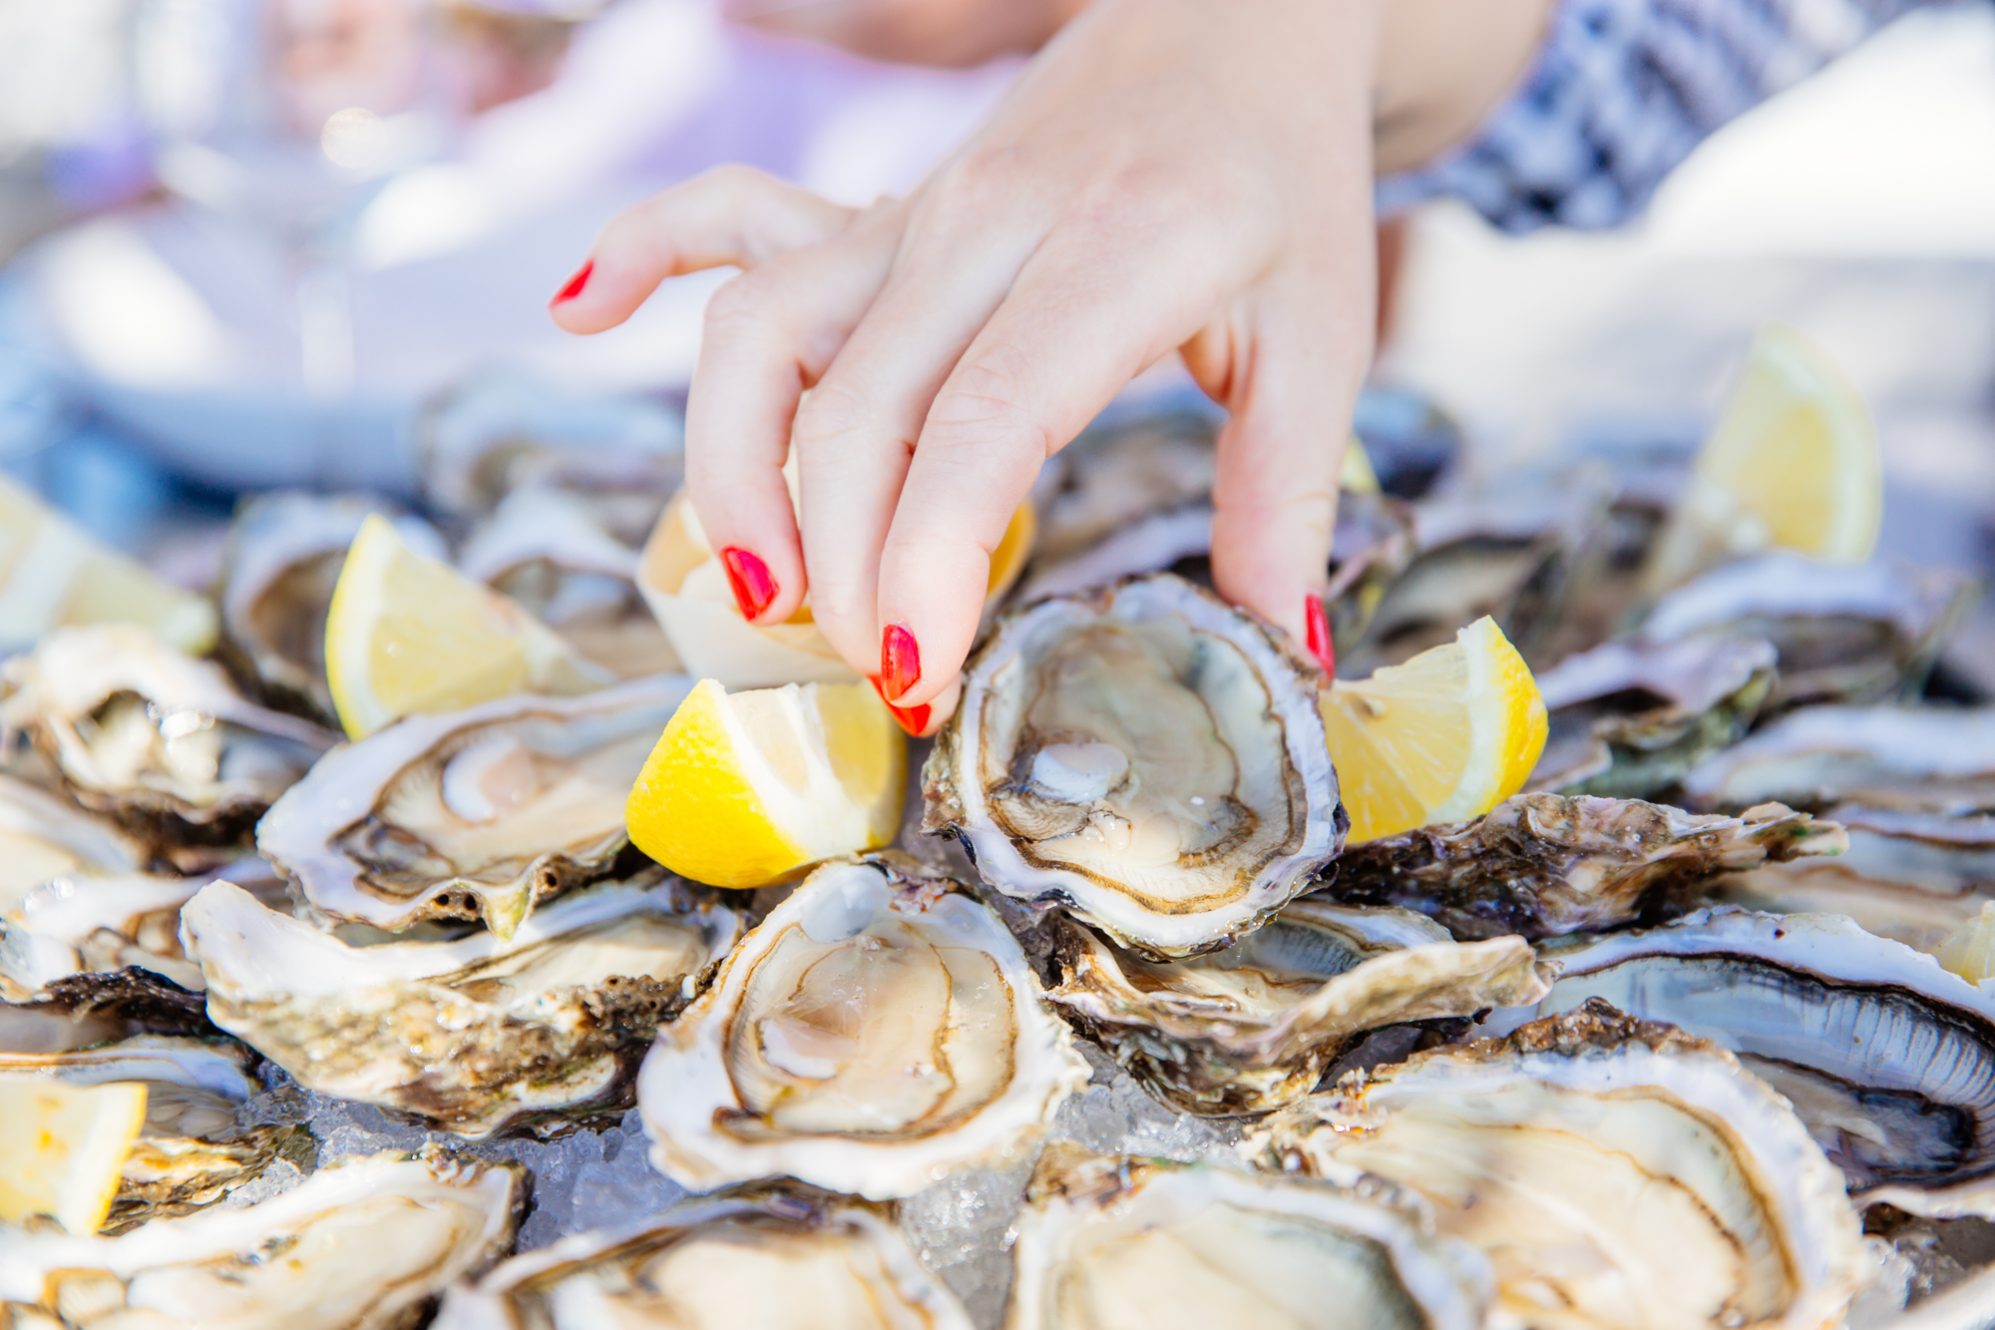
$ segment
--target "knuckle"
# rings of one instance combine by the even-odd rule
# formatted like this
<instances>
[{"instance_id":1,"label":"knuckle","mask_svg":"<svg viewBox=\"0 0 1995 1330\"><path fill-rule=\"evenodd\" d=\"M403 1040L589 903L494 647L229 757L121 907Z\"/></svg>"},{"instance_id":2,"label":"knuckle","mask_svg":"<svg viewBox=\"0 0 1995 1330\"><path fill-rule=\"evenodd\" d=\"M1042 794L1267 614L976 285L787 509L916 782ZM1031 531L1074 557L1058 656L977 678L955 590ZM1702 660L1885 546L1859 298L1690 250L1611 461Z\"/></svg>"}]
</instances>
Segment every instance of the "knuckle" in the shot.
<instances>
[{"instance_id":1,"label":"knuckle","mask_svg":"<svg viewBox=\"0 0 1995 1330\"><path fill-rule=\"evenodd\" d=\"M728 339L764 329L779 322L781 296L776 284L760 272L748 271L733 278L717 289L709 299L703 318L705 336L711 339Z\"/></svg>"},{"instance_id":2,"label":"knuckle","mask_svg":"<svg viewBox=\"0 0 1995 1330\"><path fill-rule=\"evenodd\" d=\"M1013 350L1002 350L963 365L937 397L923 431L922 444L940 449L1005 447L1028 453L1037 461L1050 457L1059 445L1052 432L1023 405L1021 354Z\"/></svg>"},{"instance_id":3,"label":"knuckle","mask_svg":"<svg viewBox=\"0 0 1995 1330\"><path fill-rule=\"evenodd\" d=\"M842 383L829 379L821 382L803 397L795 418L793 437L799 447L809 449L822 448L853 436L862 430L869 415L866 401L861 395Z\"/></svg>"}]
</instances>

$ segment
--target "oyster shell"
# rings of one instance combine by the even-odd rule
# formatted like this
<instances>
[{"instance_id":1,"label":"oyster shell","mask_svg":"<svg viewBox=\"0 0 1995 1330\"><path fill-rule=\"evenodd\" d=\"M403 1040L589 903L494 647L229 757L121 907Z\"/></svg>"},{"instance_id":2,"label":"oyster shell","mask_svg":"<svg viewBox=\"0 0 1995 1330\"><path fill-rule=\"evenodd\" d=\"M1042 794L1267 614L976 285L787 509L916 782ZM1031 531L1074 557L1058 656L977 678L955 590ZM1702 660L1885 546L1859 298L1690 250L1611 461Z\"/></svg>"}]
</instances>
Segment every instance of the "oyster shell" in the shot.
<instances>
[{"instance_id":1,"label":"oyster shell","mask_svg":"<svg viewBox=\"0 0 1995 1330\"><path fill-rule=\"evenodd\" d=\"M0 911L0 998L15 1002L33 1001L62 980L134 968L156 974L191 992L201 988L200 970L184 957L177 936L179 910L202 886L205 879L134 874L78 880L58 878L31 889Z\"/></svg>"},{"instance_id":2,"label":"oyster shell","mask_svg":"<svg viewBox=\"0 0 1995 1330\"><path fill-rule=\"evenodd\" d=\"M1159 956L1182 956L1213 949L1255 926L1302 889L1308 869L1336 851L1348 822L1339 802L1316 701L1319 672L1302 663L1262 624L1177 578L1160 574L1084 595L1046 600L1004 617L966 667L961 701L924 768L926 830L954 832L988 884L1007 895L1039 903L1059 903L1126 945Z\"/></svg>"},{"instance_id":3,"label":"oyster shell","mask_svg":"<svg viewBox=\"0 0 1995 1330\"><path fill-rule=\"evenodd\" d=\"M517 1166L468 1162L427 1151L414 1157L378 1155L318 1171L295 1189L243 1208L221 1207L146 1224L117 1236L81 1236L0 1227L0 1312L25 1330L107 1330L140 1325L153 1330L405 1330L420 1322L429 1302L451 1283L484 1268L510 1244L524 1187Z\"/></svg>"},{"instance_id":4,"label":"oyster shell","mask_svg":"<svg viewBox=\"0 0 1995 1330\"><path fill-rule=\"evenodd\" d=\"M508 936L541 898L611 875L628 848L623 809L629 790L665 723L691 686L689 679L662 675L573 698L513 697L447 715L410 717L329 755L274 805L258 829L258 848L320 915L394 931L428 919L481 918L499 936Z\"/></svg>"},{"instance_id":5,"label":"oyster shell","mask_svg":"<svg viewBox=\"0 0 1995 1330\"><path fill-rule=\"evenodd\" d=\"M1208 410L1145 411L1095 426L1063 450L1047 473L1053 477L1053 489L1036 496L1039 529L1036 547L1040 559L1051 566L1082 554L1118 532L1154 516L1194 505L1208 505L1206 542L1209 549L1209 504L1216 467L1216 421Z\"/></svg>"},{"instance_id":6,"label":"oyster shell","mask_svg":"<svg viewBox=\"0 0 1995 1330\"><path fill-rule=\"evenodd\" d=\"M1326 1067L1369 1031L1409 1021L1468 1016L1486 1008L1532 1002L1547 989L1530 945L1515 936L1459 944L1440 925L1407 910L1340 906L1318 898L1293 901L1261 927L1224 950L1180 961L1151 961L1118 950L1078 923L1065 923L1055 949L1061 982L1047 994L1154 1094L1183 1111L1201 1114L1254 1113L1279 1107L1312 1090Z\"/></svg>"},{"instance_id":7,"label":"oyster shell","mask_svg":"<svg viewBox=\"0 0 1995 1330\"><path fill-rule=\"evenodd\" d=\"M1819 706L1781 716L1739 744L1706 760L1687 775L1682 786L1693 805L1729 808L1775 798L1800 806L1821 807L1838 801L1915 811L1949 812L1995 808L1995 708Z\"/></svg>"},{"instance_id":8,"label":"oyster shell","mask_svg":"<svg viewBox=\"0 0 1995 1330\"><path fill-rule=\"evenodd\" d=\"M1416 1192L1433 1205L1439 1230L1479 1246L1495 1265L1499 1309L1537 1327L1831 1327L1870 1275L1858 1221L1837 1173L1787 1103L1707 1040L1626 1017L1597 1000L1565 1015L1529 1024L1507 1037L1434 1050L1347 1079L1272 1118L1256 1142L1287 1166L1338 1182L1376 1176Z\"/></svg>"},{"instance_id":9,"label":"oyster shell","mask_svg":"<svg viewBox=\"0 0 1995 1330\"><path fill-rule=\"evenodd\" d=\"M1759 638L1714 638L1667 644L1615 640L1569 658L1535 677L1549 713L1549 740L1529 783L1532 790L1650 799L1672 788L1698 761L1736 742L1744 735L1774 684L1775 648Z\"/></svg>"},{"instance_id":10,"label":"oyster shell","mask_svg":"<svg viewBox=\"0 0 1995 1330\"><path fill-rule=\"evenodd\" d=\"M142 630L121 624L62 630L43 639L33 652L0 665L0 732L26 735L68 795L84 808L109 816L156 852L202 861L202 852L188 847L231 847L241 844L255 820L336 738L310 722L251 704L237 692L217 665L178 654Z\"/></svg>"},{"instance_id":11,"label":"oyster shell","mask_svg":"<svg viewBox=\"0 0 1995 1330\"><path fill-rule=\"evenodd\" d=\"M640 1073L637 1099L658 1169L694 1190L780 1175L877 1200L909 1195L954 1169L1011 1158L1035 1145L1056 1106L1089 1077L1066 1027L1049 1011L1022 950L996 915L951 881L906 876L893 860L833 861L815 871L747 936L723 964L713 984L676 1023L662 1030Z\"/></svg>"},{"instance_id":12,"label":"oyster shell","mask_svg":"<svg viewBox=\"0 0 1995 1330\"><path fill-rule=\"evenodd\" d=\"M358 947L267 907L227 881L210 884L183 910L183 930L206 978L210 1019L281 1066L308 1089L405 1111L458 1135L478 1137L558 1111L609 1105L627 1088L629 1070L658 1027L684 1005L741 934L736 914L653 877L652 884L610 884L564 897L538 912L506 941L484 931L451 942L392 941Z\"/></svg>"},{"instance_id":13,"label":"oyster shell","mask_svg":"<svg viewBox=\"0 0 1995 1330\"><path fill-rule=\"evenodd\" d=\"M603 1330L689 1330L735 1326L771 1330L970 1330L970 1319L952 1294L923 1267L884 1208L797 1188L779 1188L691 1199L661 1214L616 1229L578 1234L502 1263L474 1285L451 1290L432 1330Z\"/></svg>"},{"instance_id":14,"label":"oyster shell","mask_svg":"<svg viewBox=\"0 0 1995 1330\"><path fill-rule=\"evenodd\" d=\"M1475 939L1513 934L1532 939L1626 924L1648 908L1700 892L1723 875L1767 863L1839 852L1844 842L1840 828L1775 803L1754 807L1737 817L1701 816L1644 801L1540 794L1514 796L1476 821L1429 827L1353 846L1323 868L1318 887L1345 905L1401 905L1437 920L1458 938Z\"/></svg>"},{"instance_id":15,"label":"oyster shell","mask_svg":"<svg viewBox=\"0 0 1995 1330\"><path fill-rule=\"evenodd\" d=\"M1134 1327L1308 1326L1315 1330L1384 1330L1388 1327L1471 1330L1483 1326L1493 1293L1489 1264L1467 1244L1437 1235L1418 1215L1378 1199L1304 1178L1128 1158L1103 1158L1056 1146L1041 1160L1018 1225L1007 1330L1130 1330Z\"/></svg>"},{"instance_id":16,"label":"oyster shell","mask_svg":"<svg viewBox=\"0 0 1995 1330\"><path fill-rule=\"evenodd\" d=\"M1773 641L1779 653L1778 678L1769 705L1773 710L1822 702L1873 702L1914 696L1969 595L1970 580L1957 572L1873 563L1856 565L1818 561L1792 551L1781 550L1721 565L1661 598L1642 622L1641 635L1656 641L1675 641L1708 636L1758 636Z\"/></svg>"},{"instance_id":17,"label":"oyster shell","mask_svg":"<svg viewBox=\"0 0 1995 1330\"><path fill-rule=\"evenodd\" d=\"M1733 910L1701 911L1663 927L1554 944L1544 953L1561 967L1560 978L1538 1005L1494 1012L1485 1024L1496 1035L1598 996L1633 1015L1675 1025L1730 1049L1744 1065L1787 1097L1831 1160L1842 1169L1857 1203L1886 1201L1912 1214L1995 1217L1995 992L1983 992L1920 952L1863 931L1846 917L1820 914L1771 915Z\"/></svg>"}]
</instances>

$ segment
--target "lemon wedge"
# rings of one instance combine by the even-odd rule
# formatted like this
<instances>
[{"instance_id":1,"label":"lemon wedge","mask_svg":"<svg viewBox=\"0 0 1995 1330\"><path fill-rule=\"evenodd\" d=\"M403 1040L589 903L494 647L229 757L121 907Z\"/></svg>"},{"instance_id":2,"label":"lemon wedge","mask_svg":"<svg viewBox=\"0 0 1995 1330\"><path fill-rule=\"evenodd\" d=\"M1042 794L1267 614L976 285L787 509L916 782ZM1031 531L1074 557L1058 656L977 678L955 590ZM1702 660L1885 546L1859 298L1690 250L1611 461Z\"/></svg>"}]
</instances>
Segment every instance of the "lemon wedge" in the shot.
<instances>
[{"instance_id":1,"label":"lemon wedge","mask_svg":"<svg viewBox=\"0 0 1995 1330\"><path fill-rule=\"evenodd\" d=\"M610 682L607 672L582 658L569 644L507 597L463 575L449 565L411 550L389 521L377 514L368 517L351 545L330 602L325 641L328 684L340 720L350 738L363 738L402 716L452 711L522 692L576 694Z\"/></svg>"},{"instance_id":2,"label":"lemon wedge","mask_svg":"<svg viewBox=\"0 0 1995 1330\"><path fill-rule=\"evenodd\" d=\"M1547 735L1547 710L1528 666L1494 621L1484 616L1460 631L1454 642L1434 647L1399 665L1381 668L1365 680L1337 681L1321 694L1320 707L1343 801L1351 819L1350 841L1362 842L1431 824L1476 818L1522 787L1541 754Z\"/></svg>"},{"instance_id":3,"label":"lemon wedge","mask_svg":"<svg viewBox=\"0 0 1995 1330\"><path fill-rule=\"evenodd\" d=\"M148 1089L140 1083L72 1084L41 1076L0 1076L0 1220L18 1222L34 1215L52 1215L69 1233L95 1233L108 1215L120 1185L122 1171L145 1120Z\"/></svg>"},{"instance_id":4,"label":"lemon wedge","mask_svg":"<svg viewBox=\"0 0 1995 1330\"><path fill-rule=\"evenodd\" d=\"M1961 925L1942 942L1934 954L1944 968L1976 984L1982 983L1995 976L1995 901L1983 904L1979 914Z\"/></svg>"},{"instance_id":5,"label":"lemon wedge","mask_svg":"<svg viewBox=\"0 0 1995 1330\"><path fill-rule=\"evenodd\" d=\"M214 647L218 615L209 600L169 583L134 560L103 547L24 488L0 476L0 653L27 647L46 632L56 627L123 622L148 628L162 641L191 654L201 655Z\"/></svg>"},{"instance_id":6,"label":"lemon wedge","mask_svg":"<svg viewBox=\"0 0 1995 1330\"><path fill-rule=\"evenodd\" d=\"M776 882L828 857L891 844L900 825L907 751L903 734L868 684L812 683L729 693L714 679L697 684L672 716L631 791L625 815L633 843L665 867L693 880L721 887L751 888Z\"/></svg>"}]
</instances>

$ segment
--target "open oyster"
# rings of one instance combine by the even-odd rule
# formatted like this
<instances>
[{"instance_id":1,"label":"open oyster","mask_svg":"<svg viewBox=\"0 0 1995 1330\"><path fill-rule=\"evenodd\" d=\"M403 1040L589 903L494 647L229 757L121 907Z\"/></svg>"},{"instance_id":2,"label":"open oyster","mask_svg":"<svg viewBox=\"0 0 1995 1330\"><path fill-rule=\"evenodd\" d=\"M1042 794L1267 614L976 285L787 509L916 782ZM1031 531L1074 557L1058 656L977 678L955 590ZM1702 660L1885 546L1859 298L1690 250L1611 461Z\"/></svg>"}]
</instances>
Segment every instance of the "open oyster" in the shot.
<instances>
[{"instance_id":1,"label":"open oyster","mask_svg":"<svg viewBox=\"0 0 1995 1330\"><path fill-rule=\"evenodd\" d=\"M890 859L833 862L817 870L755 927L723 964L711 988L659 1036L639 1075L639 1106L659 1170L694 1190L780 1175L877 1200L909 1195L956 1168L1006 1159L1034 1146L1056 1106L1089 1077L1067 1029L1045 1006L1039 985L1015 939L993 912L950 881L906 876Z\"/></svg>"},{"instance_id":2,"label":"open oyster","mask_svg":"<svg viewBox=\"0 0 1995 1330\"><path fill-rule=\"evenodd\" d=\"M1650 799L1672 788L1699 760L1740 740L1755 717L1774 683L1775 648L1762 639L1716 638L1665 644L1616 640L1571 657L1535 676L1550 717L1546 748L1531 778L1531 788L1562 793Z\"/></svg>"},{"instance_id":3,"label":"open oyster","mask_svg":"<svg viewBox=\"0 0 1995 1330\"><path fill-rule=\"evenodd\" d=\"M1800 806L1819 807L1846 801L1877 807L1940 812L1995 808L1995 708L1819 706L1780 717L1739 744L1704 761L1684 778L1685 793L1699 806L1730 807L1777 798Z\"/></svg>"},{"instance_id":4,"label":"open oyster","mask_svg":"<svg viewBox=\"0 0 1995 1330\"><path fill-rule=\"evenodd\" d=\"M969 1330L970 1320L954 1296L921 1265L884 1208L791 1186L691 1199L664 1213L617 1229L579 1234L501 1264L475 1284L450 1291L433 1330L606 1330L719 1330L729 1326L763 1330Z\"/></svg>"},{"instance_id":5,"label":"open oyster","mask_svg":"<svg viewBox=\"0 0 1995 1330\"><path fill-rule=\"evenodd\" d=\"M0 1313L25 1330L108 1330L143 1325L148 1330L396 1330L418 1323L428 1303L448 1285L485 1267L510 1244L523 1189L517 1166L474 1163L428 1152L412 1157L380 1155L321 1170L295 1189L243 1208L216 1207L179 1218L157 1220L116 1236L74 1236L48 1231L0 1228Z\"/></svg>"},{"instance_id":6,"label":"open oyster","mask_svg":"<svg viewBox=\"0 0 1995 1330\"><path fill-rule=\"evenodd\" d=\"M1590 1003L1576 1011L1527 1025L1508 1037L1435 1050L1349 1078L1271 1118L1257 1141L1286 1166L1339 1182L1376 1176L1421 1194L1434 1208L1439 1229L1481 1247L1495 1266L1500 1309L1535 1327L1832 1327L1869 1274L1856 1213L1844 1194L1843 1180L1787 1104L1715 1044Z\"/></svg>"},{"instance_id":7,"label":"open oyster","mask_svg":"<svg viewBox=\"0 0 1995 1330\"><path fill-rule=\"evenodd\" d=\"M480 918L498 935L508 936L540 899L611 874L629 846L623 818L628 791L663 726L691 686L686 679L661 675L574 698L512 697L447 715L409 717L330 755L278 801L258 829L258 849L297 886L311 909L333 919L397 931L427 919Z\"/></svg>"},{"instance_id":8,"label":"open oyster","mask_svg":"<svg viewBox=\"0 0 1995 1330\"><path fill-rule=\"evenodd\" d=\"M1491 1033L1504 1034L1536 1016L1563 1012L1597 996L1636 1016L1670 1023L1722 1045L1789 1099L1832 1161L1842 1168L1859 1203L1884 1200L1914 1214L1995 1216L1995 992L1984 993L1919 951L1864 932L1846 917L1819 914L1773 915L1721 909L1697 912L1668 926L1552 945L1545 954L1561 966L1561 976L1539 1005L1494 1012L1486 1022Z\"/></svg>"},{"instance_id":9,"label":"open oyster","mask_svg":"<svg viewBox=\"0 0 1995 1330\"><path fill-rule=\"evenodd\" d=\"M662 1021L677 1013L740 934L734 912L694 898L679 885L610 884L564 897L538 912L506 941L484 931L451 942L390 941L359 947L264 906L233 884L217 881L206 888L183 910L183 928L207 978L209 1018L263 1053L309 1089L410 1112L445 1130L474 1138L557 1111L608 1106L627 1087L629 1070Z\"/></svg>"},{"instance_id":10,"label":"open oyster","mask_svg":"<svg viewBox=\"0 0 1995 1330\"><path fill-rule=\"evenodd\" d=\"M1466 1243L1438 1236L1417 1214L1381 1199L1301 1177L1243 1172L1223 1167L1089 1156L1070 1147L1055 1147L1040 1161L1019 1222L1007 1330L1165 1330L1175 1327L1290 1326L1322 1330L1475 1330L1485 1324L1493 1284L1488 1263Z\"/></svg>"},{"instance_id":11,"label":"open oyster","mask_svg":"<svg viewBox=\"0 0 1995 1330\"><path fill-rule=\"evenodd\" d=\"M1010 897L1065 906L1125 945L1166 957L1212 950L1253 927L1302 889L1308 870L1336 851L1346 827L1316 701L1319 672L1297 660L1265 625L1175 577L1159 574L1088 594L1045 600L1003 618L967 666L960 706L939 736L924 771L927 831L954 831L987 883Z\"/></svg>"},{"instance_id":12,"label":"open oyster","mask_svg":"<svg viewBox=\"0 0 1995 1330\"><path fill-rule=\"evenodd\" d=\"M1116 533L1163 513L1209 502L1216 468L1216 423L1209 411L1187 410L1144 413L1094 426L1062 452L1045 474L1052 479L1050 491L1034 495L1040 524L1036 547L1039 559L1050 566L1082 554ZM1205 539L1209 549L1209 513Z\"/></svg>"},{"instance_id":13,"label":"open oyster","mask_svg":"<svg viewBox=\"0 0 1995 1330\"><path fill-rule=\"evenodd\" d=\"M1060 929L1056 952L1061 983L1048 993L1148 1089L1172 1106L1198 1114L1252 1113L1276 1108L1312 1090L1326 1067L1369 1031L1408 1021L1468 1016L1486 1008L1534 1002L1547 988L1530 945L1515 936L1459 944L1437 923L1406 910L1339 906L1318 898L1295 900L1253 933L1220 951L1180 961L1153 961L1121 951L1071 920Z\"/></svg>"},{"instance_id":14,"label":"open oyster","mask_svg":"<svg viewBox=\"0 0 1995 1330\"><path fill-rule=\"evenodd\" d=\"M190 847L230 847L242 841L257 818L336 738L314 724L251 704L234 689L218 666L176 653L143 630L120 624L64 629L43 639L35 651L0 665L0 732L23 734L32 742L69 796L91 811L107 814L158 853L188 855Z\"/></svg>"},{"instance_id":15,"label":"open oyster","mask_svg":"<svg viewBox=\"0 0 1995 1330\"><path fill-rule=\"evenodd\" d=\"M1752 808L1737 817L1701 816L1643 801L1538 794L1514 796L1476 821L1428 827L1350 847L1324 869L1318 883L1327 895L1345 904L1403 906L1435 919L1461 939L1516 935L1531 939L1626 924L1648 907L1696 894L1725 874L1777 861L1839 852L1844 842L1840 828L1774 803Z\"/></svg>"}]
</instances>

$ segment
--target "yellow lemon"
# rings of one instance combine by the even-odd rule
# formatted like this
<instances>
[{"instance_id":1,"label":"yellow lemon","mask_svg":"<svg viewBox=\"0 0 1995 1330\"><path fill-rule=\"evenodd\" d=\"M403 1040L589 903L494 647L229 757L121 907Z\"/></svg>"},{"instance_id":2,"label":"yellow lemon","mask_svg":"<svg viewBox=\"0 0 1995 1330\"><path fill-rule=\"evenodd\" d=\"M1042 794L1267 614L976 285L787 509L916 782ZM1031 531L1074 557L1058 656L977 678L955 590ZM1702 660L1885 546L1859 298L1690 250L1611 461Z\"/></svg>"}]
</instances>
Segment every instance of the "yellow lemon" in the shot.
<instances>
[{"instance_id":1,"label":"yellow lemon","mask_svg":"<svg viewBox=\"0 0 1995 1330\"><path fill-rule=\"evenodd\" d=\"M18 1222L34 1215L51 1215L70 1233L93 1234L103 1224L119 1189L122 1171L145 1120L147 1088L138 1083L72 1084L42 1076L0 1076L0 1220Z\"/></svg>"}]
</instances>

